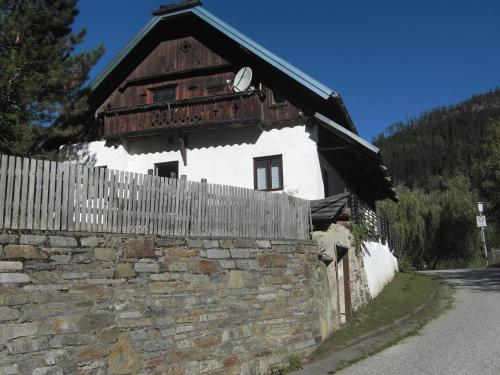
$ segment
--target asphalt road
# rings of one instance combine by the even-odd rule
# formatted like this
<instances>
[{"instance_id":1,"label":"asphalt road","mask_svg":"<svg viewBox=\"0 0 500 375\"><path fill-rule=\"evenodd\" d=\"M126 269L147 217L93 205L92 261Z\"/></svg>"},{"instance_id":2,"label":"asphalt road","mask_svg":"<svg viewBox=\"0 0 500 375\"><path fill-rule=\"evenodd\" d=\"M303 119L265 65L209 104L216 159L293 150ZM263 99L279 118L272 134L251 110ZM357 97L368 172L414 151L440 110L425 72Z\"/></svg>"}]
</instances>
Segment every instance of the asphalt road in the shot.
<instances>
[{"instance_id":1,"label":"asphalt road","mask_svg":"<svg viewBox=\"0 0 500 375\"><path fill-rule=\"evenodd\" d=\"M362 375L369 374L441 375L476 374L487 375L491 374L500 375L500 269L490 270L456 270L431 272L445 278L457 286L454 307L424 327L419 335L405 339L398 344L340 371L335 373L341 375Z\"/></svg>"}]
</instances>

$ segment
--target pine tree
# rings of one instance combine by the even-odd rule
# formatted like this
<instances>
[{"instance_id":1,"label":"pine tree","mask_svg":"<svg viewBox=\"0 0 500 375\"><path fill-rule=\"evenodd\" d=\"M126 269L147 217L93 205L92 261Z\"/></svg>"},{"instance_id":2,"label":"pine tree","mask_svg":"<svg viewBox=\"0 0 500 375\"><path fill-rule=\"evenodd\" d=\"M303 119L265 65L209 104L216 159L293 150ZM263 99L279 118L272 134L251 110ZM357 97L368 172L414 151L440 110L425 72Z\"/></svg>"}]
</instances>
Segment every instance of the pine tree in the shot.
<instances>
[{"instance_id":1,"label":"pine tree","mask_svg":"<svg viewBox=\"0 0 500 375\"><path fill-rule=\"evenodd\" d=\"M77 0L0 0L0 152L19 155L27 155L35 140L41 137L75 137L83 128L83 120L88 117L88 90L83 87L89 72L103 53L102 45L94 50L75 53L75 47L84 40L86 31L72 32L72 25L79 12L76 7ZM57 120L57 125L49 127Z\"/></svg>"}]
</instances>

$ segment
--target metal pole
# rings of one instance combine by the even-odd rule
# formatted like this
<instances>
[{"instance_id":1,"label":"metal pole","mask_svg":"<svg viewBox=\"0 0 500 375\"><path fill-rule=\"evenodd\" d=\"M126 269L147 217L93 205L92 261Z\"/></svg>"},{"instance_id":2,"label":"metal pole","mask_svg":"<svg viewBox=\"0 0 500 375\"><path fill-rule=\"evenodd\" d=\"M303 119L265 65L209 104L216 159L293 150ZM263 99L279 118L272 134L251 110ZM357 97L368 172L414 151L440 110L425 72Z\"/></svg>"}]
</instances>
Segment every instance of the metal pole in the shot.
<instances>
[{"instance_id":1,"label":"metal pole","mask_svg":"<svg viewBox=\"0 0 500 375\"><path fill-rule=\"evenodd\" d=\"M486 265L488 266L488 256L486 238L485 231L485 227L481 227L481 234L483 245L484 253L486 261ZM483 216L484 205L482 202L478 202L478 207L480 215L481 216Z\"/></svg>"},{"instance_id":2,"label":"metal pole","mask_svg":"<svg viewBox=\"0 0 500 375\"><path fill-rule=\"evenodd\" d=\"M486 264L488 267L488 256L486 240L485 232L485 228L483 226L481 229L482 239L484 251L485 256L486 260Z\"/></svg>"}]
</instances>

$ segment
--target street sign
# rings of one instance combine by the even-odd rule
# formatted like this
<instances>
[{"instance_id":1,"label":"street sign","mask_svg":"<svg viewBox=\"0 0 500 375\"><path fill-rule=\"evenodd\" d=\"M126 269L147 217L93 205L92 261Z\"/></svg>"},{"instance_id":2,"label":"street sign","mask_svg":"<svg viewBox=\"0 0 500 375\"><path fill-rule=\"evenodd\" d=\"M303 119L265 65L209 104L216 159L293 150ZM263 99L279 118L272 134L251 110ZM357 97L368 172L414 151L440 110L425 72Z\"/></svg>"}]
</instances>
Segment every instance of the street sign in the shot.
<instances>
[{"instance_id":1,"label":"street sign","mask_svg":"<svg viewBox=\"0 0 500 375\"><path fill-rule=\"evenodd\" d=\"M484 228L482 227L487 227L486 218L485 216L476 216L477 226L477 227Z\"/></svg>"}]
</instances>

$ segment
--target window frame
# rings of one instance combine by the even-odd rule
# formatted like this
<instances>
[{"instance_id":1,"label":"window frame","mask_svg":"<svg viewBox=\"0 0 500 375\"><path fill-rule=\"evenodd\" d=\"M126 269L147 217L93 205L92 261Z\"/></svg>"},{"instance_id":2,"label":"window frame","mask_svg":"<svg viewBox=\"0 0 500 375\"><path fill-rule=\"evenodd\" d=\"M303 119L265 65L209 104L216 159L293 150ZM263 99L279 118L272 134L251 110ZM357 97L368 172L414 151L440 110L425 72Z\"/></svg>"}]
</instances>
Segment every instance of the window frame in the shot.
<instances>
[{"instance_id":1,"label":"window frame","mask_svg":"<svg viewBox=\"0 0 500 375\"><path fill-rule=\"evenodd\" d=\"M280 191L284 190L283 169L283 158L281 153L276 155L265 156L259 157L253 157L254 181L254 190L259 191ZM266 170L266 190L259 190L257 184L258 184L257 179L257 162L261 162L263 161L267 161ZM272 179L272 166L271 164L273 160L278 160L280 184L278 188L271 189Z\"/></svg>"},{"instance_id":2,"label":"window frame","mask_svg":"<svg viewBox=\"0 0 500 375\"><path fill-rule=\"evenodd\" d=\"M167 103L172 102L178 100L178 84L169 84L165 85L153 87L148 88L149 95L149 102L152 104L156 104ZM156 91L167 90L167 89L171 89L175 91L174 99L169 101L161 101L155 102L154 99L154 94Z\"/></svg>"}]
</instances>

